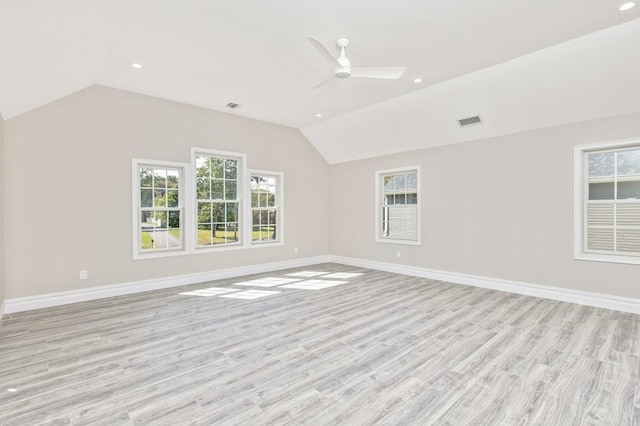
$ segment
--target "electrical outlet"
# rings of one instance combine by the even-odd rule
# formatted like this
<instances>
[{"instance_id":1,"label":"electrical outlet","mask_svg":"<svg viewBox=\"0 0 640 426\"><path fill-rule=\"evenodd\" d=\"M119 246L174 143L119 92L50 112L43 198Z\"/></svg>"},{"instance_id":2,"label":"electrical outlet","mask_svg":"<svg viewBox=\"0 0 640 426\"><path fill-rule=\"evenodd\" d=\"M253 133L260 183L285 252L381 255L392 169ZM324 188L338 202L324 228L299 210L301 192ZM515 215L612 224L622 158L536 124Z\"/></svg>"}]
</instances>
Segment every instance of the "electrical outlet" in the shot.
<instances>
[{"instance_id":1,"label":"electrical outlet","mask_svg":"<svg viewBox=\"0 0 640 426\"><path fill-rule=\"evenodd\" d=\"M299 251L297 247L296 247L293 249L294 253L294 254L298 254L298 250Z\"/></svg>"},{"instance_id":2,"label":"electrical outlet","mask_svg":"<svg viewBox=\"0 0 640 426\"><path fill-rule=\"evenodd\" d=\"M79 279L83 280L88 279L88 271L86 270L80 270L79 273Z\"/></svg>"},{"instance_id":3,"label":"electrical outlet","mask_svg":"<svg viewBox=\"0 0 640 426\"><path fill-rule=\"evenodd\" d=\"M401 251L399 250L396 251L396 256L397 258L401 258Z\"/></svg>"}]
</instances>

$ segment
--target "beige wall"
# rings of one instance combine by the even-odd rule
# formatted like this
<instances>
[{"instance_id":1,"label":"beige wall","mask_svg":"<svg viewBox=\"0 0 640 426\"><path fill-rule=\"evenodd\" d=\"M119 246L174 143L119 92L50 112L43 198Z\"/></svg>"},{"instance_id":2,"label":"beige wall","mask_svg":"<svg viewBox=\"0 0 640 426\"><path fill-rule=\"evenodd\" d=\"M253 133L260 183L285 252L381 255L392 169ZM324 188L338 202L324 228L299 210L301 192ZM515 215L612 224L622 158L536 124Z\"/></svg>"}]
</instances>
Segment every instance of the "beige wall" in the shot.
<instances>
[{"instance_id":1,"label":"beige wall","mask_svg":"<svg viewBox=\"0 0 640 426\"><path fill-rule=\"evenodd\" d=\"M581 261L573 260L573 146L586 143L640 137L640 114L635 114L478 141L445 146L335 165L331 169L331 253L342 256L428 268L629 297L640 298L640 266ZM422 166L422 246L415 246L374 243L374 170L416 165ZM401 251L401 258L396 258L396 249Z\"/></svg>"},{"instance_id":2,"label":"beige wall","mask_svg":"<svg viewBox=\"0 0 640 426\"><path fill-rule=\"evenodd\" d=\"M4 178L3 180L4 171L3 158L4 136L4 120L0 114L0 316L2 315L2 311L5 298L4 293L4 236L3 232L4 226L4 193L3 186Z\"/></svg>"},{"instance_id":3,"label":"beige wall","mask_svg":"<svg viewBox=\"0 0 640 426\"><path fill-rule=\"evenodd\" d=\"M94 86L5 122L5 210L6 298L14 298L119 283L328 254L328 165L298 130L99 86ZM249 168L281 171L285 173L286 244L281 247L231 251L156 259L132 260L131 201L131 158L143 158L189 162L191 146L247 153ZM88 269L89 280L79 280L78 274L81 269ZM294 246L300 249L298 254L293 253Z\"/></svg>"},{"instance_id":4,"label":"beige wall","mask_svg":"<svg viewBox=\"0 0 640 426\"><path fill-rule=\"evenodd\" d=\"M640 298L640 266L573 261L573 145L640 136L640 114L607 119L328 166L298 130L98 86L93 87L4 122L3 190L4 204L4 290L0 284L0 297L13 298L56 292L328 254L596 292ZM192 146L248 153L249 168L279 170L285 172L286 201L286 246L133 261L131 250L131 158L188 161ZM422 246L374 243L374 170L415 165L422 166ZM78 280L79 269L89 270L89 280Z\"/></svg>"}]
</instances>

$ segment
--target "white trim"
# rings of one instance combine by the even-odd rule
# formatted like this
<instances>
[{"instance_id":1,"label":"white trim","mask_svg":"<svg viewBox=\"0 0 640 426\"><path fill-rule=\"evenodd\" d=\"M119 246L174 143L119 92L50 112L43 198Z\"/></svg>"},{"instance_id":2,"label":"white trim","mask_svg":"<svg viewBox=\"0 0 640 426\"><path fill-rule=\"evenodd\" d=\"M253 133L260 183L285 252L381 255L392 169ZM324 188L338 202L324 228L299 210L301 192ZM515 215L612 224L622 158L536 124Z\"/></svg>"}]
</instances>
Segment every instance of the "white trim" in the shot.
<instances>
[{"instance_id":1,"label":"white trim","mask_svg":"<svg viewBox=\"0 0 640 426\"><path fill-rule=\"evenodd\" d=\"M578 260L583 253L584 239L584 224L586 221L584 220L583 183L583 178L584 170L583 159L584 149L580 146L574 146L574 180L573 184L574 190L574 258Z\"/></svg>"},{"instance_id":2,"label":"white trim","mask_svg":"<svg viewBox=\"0 0 640 426\"><path fill-rule=\"evenodd\" d=\"M16 298L6 300L6 313L13 313L99 299L175 287L223 279L238 277L254 274L276 271L291 268L300 267L329 262L329 255L313 257L231 268L192 274L124 283L63 292Z\"/></svg>"},{"instance_id":3,"label":"white trim","mask_svg":"<svg viewBox=\"0 0 640 426\"><path fill-rule=\"evenodd\" d=\"M194 245L194 250L191 254L202 254L218 252L223 251L229 251L247 249L248 247L242 242L233 242L235 243L220 244L215 246L209 247L198 247ZM194 236L193 241L197 241L195 238L197 234L194 231ZM241 238L244 238L244 232L240 232Z\"/></svg>"},{"instance_id":4,"label":"white trim","mask_svg":"<svg viewBox=\"0 0 640 426\"><path fill-rule=\"evenodd\" d=\"M636 145L640 143L640 138L627 138L627 139L599 142L592 143L580 145L574 148L584 151L597 151L607 149L614 149L614 150L618 148L622 149Z\"/></svg>"},{"instance_id":5,"label":"white trim","mask_svg":"<svg viewBox=\"0 0 640 426\"><path fill-rule=\"evenodd\" d=\"M262 248L280 246L284 246L285 234L285 222L284 201L285 197L284 192L284 172L262 170L252 169L248 169L248 185L246 185L247 215L245 220L249 229L249 242L250 248ZM251 200L251 176L255 174L264 176L277 178L276 193L277 223L277 240L264 242L253 242L253 236L252 232L253 224Z\"/></svg>"},{"instance_id":6,"label":"white trim","mask_svg":"<svg viewBox=\"0 0 640 426\"><path fill-rule=\"evenodd\" d=\"M574 253L574 260L594 261L625 264L640 265L640 256L619 255L609 254L587 253Z\"/></svg>"},{"instance_id":7,"label":"white trim","mask_svg":"<svg viewBox=\"0 0 640 426\"><path fill-rule=\"evenodd\" d=\"M234 250L241 248L248 248L251 235L247 229L251 229L246 221L247 215L246 185L247 187L247 154L205 148L201 148L192 146L190 149L191 155L191 169L190 186L192 189L192 206L193 210L191 214L193 225L190 239L194 254ZM196 178L197 174L196 155L201 154L239 160L240 164L237 173L238 221L238 225L241 229L240 235L241 241L237 243L223 244L211 247L198 247L197 234L198 226L197 185Z\"/></svg>"},{"instance_id":8,"label":"white trim","mask_svg":"<svg viewBox=\"0 0 640 426\"><path fill-rule=\"evenodd\" d=\"M201 153L209 155L213 155L223 157L230 159L235 159L239 157L246 159L246 154L242 153L206 148L192 146L190 147L191 157L194 161L197 153Z\"/></svg>"},{"instance_id":9,"label":"white trim","mask_svg":"<svg viewBox=\"0 0 640 426\"><path fill-rule=\"evenodd\" d=\"M132 179L131 183L132 193L132 259L137 260L185 255L190 253L190 244L188 236L191 232L189 207L186 201L189 193L186 189L188 185L186 179L190 178L190 164L182 162L132 158ZM140 166L159 167L165 167L180 170L181 175L178 189L180 193L180 202L182 210L181 220L182 244L181 248L144 252L139 251L140 243L139 239L140 237L139 220L140 210L140 190L138 169Z\"/></svg>"},{"instance_id":10,"label":"white trim","mask_svg":"<svg viewBox=\"0 0 640 426\"><path fill-rule=\"evenodd\" d=\"M574 177L573 181L574 193L574 260L606 262L625 264L640 264L640 255L637 256L626 254L587 252L585 245L585 236L587 232L587 222L585 206L585 202L587 195L587 188L585 184L588 178L587 174L585 153L596 151L613 150L615 151L636 146L640 146L640 139L636 138L613 141L599 142L574 146ZM624 200L620 201L616 200L616 203L623 202L627 202Z\"/></svg>"},{"instance_id":11,"label":"white trim","mask_svg":"<svg viewBox=\"0 0 640 426\"><path fill-rule=\"evenodd\" d=\"M278 241L274 241L276 242L268 242L254 243L250 244L249 248L252 249L257 249L275 247L284 246L284 242Z\"/></svg>"},{"instance_id":12,"label":"white trim","mask_svg":"<svg viewBox=\"0 0 640 426\"><path fill-rule=\"evenodd\" d=\"M381 170L377 170L374 172L375 180L375 214L374 233L376 242L393 244L412 245L421 245L421 223L422 219L421 212L422 197L421 188L421 172L420 165L411 166ZM402 240L385 238L381 238L379 224L380 226L380 212L382 188L380 180L381 176L385 174L405 172L410 172L415 170L417 175L416 191L417 195L417 207L416 232L417 240Z\"/></svg>"},{"instance_id":13,"label":"white trim","mask_svg":"<svg viewBox=\"0 0 640 426\"><path fill-rule=\"evenodd\" d=\"M381 262L338 256L330 256L330 261L347 265L431 279L513 293L560 301L632 313L640 315L640 299L622 297L610 295L535 284L474 275L466 274Z\"/></svg>"}]
</instances>

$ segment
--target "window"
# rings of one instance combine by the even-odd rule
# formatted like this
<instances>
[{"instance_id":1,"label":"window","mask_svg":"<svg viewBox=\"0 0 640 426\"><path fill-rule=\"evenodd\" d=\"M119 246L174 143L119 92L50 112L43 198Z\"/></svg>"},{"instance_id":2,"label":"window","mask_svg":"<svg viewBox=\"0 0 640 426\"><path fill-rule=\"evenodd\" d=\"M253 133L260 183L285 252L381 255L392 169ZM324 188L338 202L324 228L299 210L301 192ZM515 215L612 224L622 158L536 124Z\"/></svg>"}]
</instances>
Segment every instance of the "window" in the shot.
<instances>
[{"instance_id":1,"label":"window","mask_svg":"<svg viewBox=\"0 0 640 426\"><path fill-rule=\"evenodd\" d=\"M256 245L269 243L282 242L283 229L282 224L282 213L281 209L282 201L282 182L283 178L281 173L253 171L250 178L251 206L252 234L251 242Z\"/></svg>"},{"instance_id":2,"label":"window","mask_svg":"<svg viewBox=\"0 0 640 426\"><path fill-rule=\"evenodd\" d=\"M640 140L576 147L576 179L576 241L575 254L578 259L597 260L625 263L640 263Z\"/></svg>"},{"instance_id":3,"label":"window","mask_svg":"<svg viewBox=\"0 0 640 426\"><path fill-rule=\"evenodd\" d=\"M185 246L184 241L183 180L185 165L181 163L133 159L133 171L134 239L134 258L175 255L179 251L184 251Z\"/></svg>"},{"instance_id":4,"label":"window","mask_svg":"<svg viewBox=\"0 0 640 426\"><path fill-rule=\"evenodd\" d=\"M283 244L283 174L279 172L259 171L246 172L246 154L226 152L197 148L191 148L191 164L165 161L133 159L132 175L133 211L133 259L140 259L210 251L240 249L250 247L266 247Z\"/></svg>"},{"instance_id":5,"label":"window","mask_svg":"<svg viewBox=\"0 0 640 426\"><path fill-rule=\"evenodd\" d=\"M376 241L381 242L408 244L420 244L420 234L419 230L420 212L419 196L420 180L419 166L409 168L377 171L375 175L376 181Z\"/></svg>"},{"instance_id":6,"label":"window","mask_svg":"<svg viewBox=\"0 0 640 426\"><path fill-rule=\"evenodd\" d=\"M243 241L242 211L243 211L242 201L245 158L244 154L192 149L193 161L195 169L196 217L196 248L200 249L210 247L241 246Z\"/></svg>"}]
</instances>

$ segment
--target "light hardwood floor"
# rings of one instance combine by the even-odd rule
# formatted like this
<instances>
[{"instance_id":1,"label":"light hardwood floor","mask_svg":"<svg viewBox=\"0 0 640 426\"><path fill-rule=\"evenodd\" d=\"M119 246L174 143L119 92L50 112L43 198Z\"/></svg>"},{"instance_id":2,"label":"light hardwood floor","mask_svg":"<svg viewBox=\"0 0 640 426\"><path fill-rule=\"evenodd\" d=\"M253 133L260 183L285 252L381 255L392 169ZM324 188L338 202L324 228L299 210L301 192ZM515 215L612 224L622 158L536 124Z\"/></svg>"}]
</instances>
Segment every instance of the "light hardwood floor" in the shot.
<instances>
[{"instance_id":1,"label":"light hardwood floor","mask_svg":"<svg viewBox=\"0 0 640 426\"><path fill-rule=\"evenodd\" d=\"M640 317L631 314L332 264L323 265L89 302L5 316L0 325L0 421L2 425L128 424L163 425L260 424L519 425L640 425ZM346 278L321 276L282 285L273 279L304 279L289 274L304 271L363 274ZM326 280L346 283L321 289ZM253 300L227 297L265 296ZM234 284L259 279L245 286Z\"/></svg>"}]
</instances>

